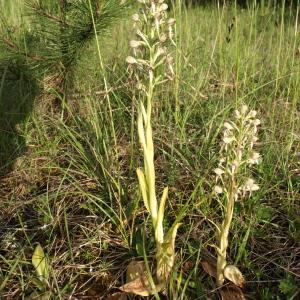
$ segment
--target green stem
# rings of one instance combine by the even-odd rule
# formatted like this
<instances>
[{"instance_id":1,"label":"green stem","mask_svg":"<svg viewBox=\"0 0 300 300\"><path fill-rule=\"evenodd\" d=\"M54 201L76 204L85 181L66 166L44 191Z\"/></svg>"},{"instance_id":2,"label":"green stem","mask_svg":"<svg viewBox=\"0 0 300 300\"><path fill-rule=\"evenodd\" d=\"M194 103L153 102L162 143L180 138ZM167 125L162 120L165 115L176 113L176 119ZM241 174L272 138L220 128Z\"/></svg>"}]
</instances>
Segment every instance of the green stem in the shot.
<instances>
[{"instance_id":1,"label":"green stem","mask_svg":"<svg viewBox=\"0 0 300 300\"><path fill-rule=\"evenodd\" d=\"M217 279L216 277L217 286L221 286L224 282L224 277L223 272L227 264L226 255L227 257L228 239L229 231L233 216L234 204L235 200L234 196L236 192L236 185L234 175L233 175L231 184L231 188L226 206L225 217L223 221L221 226L221 230L219 236L219 245L217 261Z\"/></svg>"}]
</instances>

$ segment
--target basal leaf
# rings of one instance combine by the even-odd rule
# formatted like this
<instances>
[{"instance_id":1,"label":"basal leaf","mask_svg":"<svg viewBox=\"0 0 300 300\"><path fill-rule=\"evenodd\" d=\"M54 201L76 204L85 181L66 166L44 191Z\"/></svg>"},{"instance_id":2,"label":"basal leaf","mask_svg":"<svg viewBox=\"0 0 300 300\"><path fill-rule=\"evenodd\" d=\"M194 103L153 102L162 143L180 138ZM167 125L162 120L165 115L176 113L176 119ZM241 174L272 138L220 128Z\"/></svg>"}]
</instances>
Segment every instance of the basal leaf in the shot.
<instances>
[{"instance_id":1,"label":"basal leaf","mask_svg":"<svg viewBox=\"0 0 300 300\"><path fill-rule=\"evenodd\" d=\"M37 275L42 279L48 279L49 271L49 263L47 257L46 257L42 248L39 242L35 249L32 258L32 263L36 270Z\"/></svg>"}]
</instances>

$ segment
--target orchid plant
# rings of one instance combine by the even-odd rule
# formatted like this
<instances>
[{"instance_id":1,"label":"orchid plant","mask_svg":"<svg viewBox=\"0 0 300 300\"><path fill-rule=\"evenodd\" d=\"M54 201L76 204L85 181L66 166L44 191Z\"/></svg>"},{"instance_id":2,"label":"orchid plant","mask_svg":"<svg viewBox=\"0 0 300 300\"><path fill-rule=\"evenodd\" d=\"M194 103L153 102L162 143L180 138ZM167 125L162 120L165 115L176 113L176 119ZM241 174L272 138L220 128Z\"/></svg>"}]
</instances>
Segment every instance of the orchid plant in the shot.
<instances>
[{"instance_id":1,"label":"orchid plant","mask_svg":"<svg viewBox=\"0 0 300 300\"><path fill-rule=\"evenodd\" d=\"M260 120L256 118L257 112L249 109L246 105L242 105L240 109L235 111L234 120L225 122L224 127L218 166L214 171L216 184L214 188L214 192L215 196L222 205L223 209L223 221L221 225L217 226L218 234L217 259L217 285L220 286L224 283L225 278L231 280L238 286L242 286L244 282L241 272L234 266L227 264L227 250L229 242L229 235L230 227L232 222L235 202L239 201L243 198L259 189L258 184L253 179L246 176L248 168L260 162L261 158L260 154L253 149L258 139L257 134Z\"/></svg>"},{"instance_id":2,"label":"orchid plant","mask_svg":"<svg viewBox=\"0 0 300 300\"><path fill-rule=\"evenodd\" d=\"M175 251L175 239L179 225L176 221L165 235L163 225L166 200L168 196L168 187L164 188L160 201L157 200L157 196L155 180L154 146L153 141L151 120L153 103L157 87L173 79L174 77L173 60L172 55L168 51L167 45L175 45L173 27L176 20L167 17L167 13L168 5L162 0L138 0L141 4L140 14L133 14L133 19L136 30L136 38L129 42L133 52L133 55L126 58L132 76L133 76L138 92L138 114L137 119L138 135L144 158L143 168L137 168L137 175L144 204L151 217L156 245L156 289L164 288L174 263Z\"/></svg>"}]
</instances>

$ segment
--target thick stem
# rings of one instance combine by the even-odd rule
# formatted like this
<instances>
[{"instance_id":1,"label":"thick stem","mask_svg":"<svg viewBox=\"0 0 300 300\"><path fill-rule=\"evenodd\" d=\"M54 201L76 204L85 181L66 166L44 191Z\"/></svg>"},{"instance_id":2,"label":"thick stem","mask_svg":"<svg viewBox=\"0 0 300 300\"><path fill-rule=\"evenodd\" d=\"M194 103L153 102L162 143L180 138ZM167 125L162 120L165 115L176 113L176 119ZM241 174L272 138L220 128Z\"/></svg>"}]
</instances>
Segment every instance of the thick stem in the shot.
<instances>
[{"instance_id":1,"label":"thick stem","mask_svg":"<svg viewBox=\"0 0 300 300\"><path fill-rule=\"evenodd\" d=\"M218 286L224 285L223 284L225 279L224 278L223 272L227 264L226 256L227 256L228 239L229 231L233 216L233 213L235 198L234 196L236 192L236 187L235 180L236 179L232 178L231 188L226 206L225 217L222 223L221 230L219 236L219 244L217 262L217 275L216 282Z\"/></svg>"}]
</instances>

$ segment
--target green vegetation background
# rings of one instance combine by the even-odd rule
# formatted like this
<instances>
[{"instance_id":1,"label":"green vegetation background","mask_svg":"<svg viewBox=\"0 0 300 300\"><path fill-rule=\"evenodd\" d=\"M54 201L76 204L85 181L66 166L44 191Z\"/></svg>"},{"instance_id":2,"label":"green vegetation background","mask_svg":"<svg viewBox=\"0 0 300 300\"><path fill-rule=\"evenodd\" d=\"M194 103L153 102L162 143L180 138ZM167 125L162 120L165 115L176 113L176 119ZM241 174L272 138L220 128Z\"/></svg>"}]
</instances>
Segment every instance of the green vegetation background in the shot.
<instances>
[{"instance_id":1,"label":"green vegetation background","mask_svg":"<svg viewBox=\"0 0 300 300\"><path fill-rule=\"evenodd\" d=\"M246 291L250 299L298 299L300 270L300 99L299 6L283 2L273 5L266 3L255 6L255 1L250 5L241 7L235 4L177 7L169 13L177 19L176 69L178 76L175 86L159 90L154 109L154 134L158 191L162 191L162 182L170 187L168 207L170 224L183 205L190 199L189 211L180 230L176 247L177 261L168 292L169 299L203 299L216 297L213 280L206 275L200 266L201 251L213 243L215 230L210 221L218 222L220 218L218 206L211 197L213 171L218 157L218 145L222 122L230 117L232 110L242 102L257 110L262 122L259 147L263 160L254 175L261 188L247 203L238 203L231 235L229 258L240 267L247 280ZM58 298L106 295L115 291L114 287L121 285L126 267L132 258L143 256L143 247L151 258L153 243L138 189L135 168L141 164L135 124L136 107L132 100L134 89L129 81L125 58L130 52L128 44L133 35L130 15L134 9L128 9L128 16L114 23L109 34L94 39L84 50L74 70L73 82L63 107L58 110L53 100L62 96L51 88L41 95L39 91L47 78L41 77L39 83L22 69L10 74L1 68L0 79L0 221L0 294L3 299L20 299L31 292L34 287L31 281L34 273L30 260L35 243L40 242L50 258L53 278L52 286ZM23 1L1 1L1 12L18 32L20 23L30 28L30 18L23 15ZM99 43L104 68L101 67L97 43Z\"/></svg>"}]
</instances>

